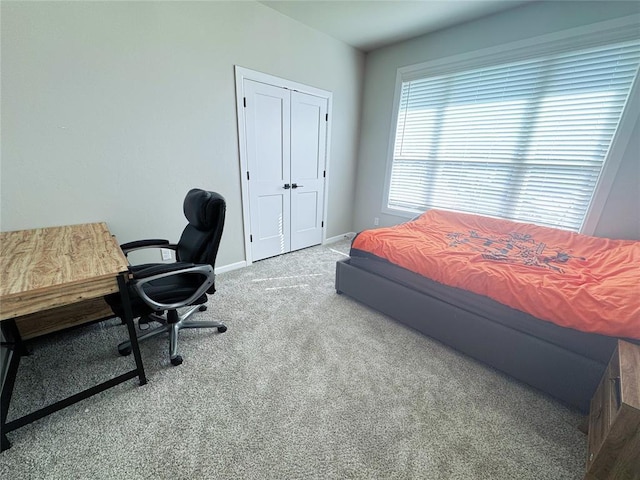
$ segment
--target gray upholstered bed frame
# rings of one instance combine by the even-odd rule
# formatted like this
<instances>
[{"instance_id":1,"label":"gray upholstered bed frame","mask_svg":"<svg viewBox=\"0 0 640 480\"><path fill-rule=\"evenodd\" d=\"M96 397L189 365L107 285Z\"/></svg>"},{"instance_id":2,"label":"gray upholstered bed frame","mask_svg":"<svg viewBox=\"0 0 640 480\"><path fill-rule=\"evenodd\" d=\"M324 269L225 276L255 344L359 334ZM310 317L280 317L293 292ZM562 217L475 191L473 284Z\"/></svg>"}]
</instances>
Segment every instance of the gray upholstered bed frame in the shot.
<instances>
[{"instance_id":1,"label":"gray upholstered bed frame","mask_svg":"<svg viewBox=\"0 0 640 480\"><path fill-rule=\"evenodd\" d=\"M591 397L595 391L616 344L616 338L582 332L553 325L534 318L522 319L521 324L540 322L545 324L541 334L534 329L516 328L494 319L495 315L475 311L462 301L462 306L448 297L413 288L397 281L352 264L352 258L337 261L336 272L336 290L415 329L554 397L584 413L588 412ZM499 308L522 314L495 302Z\"/></svg>"}]
</instances>

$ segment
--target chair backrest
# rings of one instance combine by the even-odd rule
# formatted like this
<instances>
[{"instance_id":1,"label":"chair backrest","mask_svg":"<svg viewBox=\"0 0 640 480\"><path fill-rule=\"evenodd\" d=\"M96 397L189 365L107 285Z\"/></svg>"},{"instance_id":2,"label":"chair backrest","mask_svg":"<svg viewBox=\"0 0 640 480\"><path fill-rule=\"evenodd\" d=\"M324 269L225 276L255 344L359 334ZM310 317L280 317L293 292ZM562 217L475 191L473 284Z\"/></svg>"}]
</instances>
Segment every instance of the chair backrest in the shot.
<instances>
[{"instance_id":1,"label":"chair backrest","mask_svg":"<svg viewBox=\"0 0 640 480\"><path fill-rule=\"evenodd\" d=\"M197 264L209 264L214 267L224 225L226 210L226 201L220 194L199 189L192 189L186 195L183 206L184 214L189 223L184 230L177 245L176 257L178 261L190 262ZM212 293L216 290L213 285L207 293Z\"/></svg>"}]
</instances>

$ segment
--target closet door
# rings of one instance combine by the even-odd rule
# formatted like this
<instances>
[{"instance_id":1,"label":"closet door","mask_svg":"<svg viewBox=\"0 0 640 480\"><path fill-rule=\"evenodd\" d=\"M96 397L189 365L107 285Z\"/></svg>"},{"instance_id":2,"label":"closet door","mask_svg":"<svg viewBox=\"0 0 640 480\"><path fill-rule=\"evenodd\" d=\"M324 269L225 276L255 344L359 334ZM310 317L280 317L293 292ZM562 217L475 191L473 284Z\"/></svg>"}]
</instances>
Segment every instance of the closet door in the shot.
<instances>
[{"instance_id":1,"label":"closet door","mask_svg":"<svg viewBox=\"0 0 640 480\"><path fill-rule=\"evenodd\" d=\"M325 171L327 99L304 93L292 91L291 96L291 195L291 227L290 231L291 241L291 251L322 243Z\"/></svg>"},{"instance_id":2,"label":"closet door","mask_svg":"<svg viewBox=\"0 0 640 480\"><path fill-rule=\"evenodd\" d=\"M249 195L251 250L253 261L258 260L290 251L290 204L291 200L290 161L290 92L285 89L244 79L244 91L246 100L245 119L246 148Z\"/></svg>"},{"instance_id":3,"label":"closet door","mask_svg":"<svg viewBox=\"0 0 640 480\"><path fill-rule=\"evenodd\" d=\"M237 67L237 98L242 178L245 243L249 260L255 261L322 243L324 232L324 215L328 130L328 115L331 93L311 87L253 72ZM247 73L255 76L247 78Z\"/></svg>"}]
</instances>

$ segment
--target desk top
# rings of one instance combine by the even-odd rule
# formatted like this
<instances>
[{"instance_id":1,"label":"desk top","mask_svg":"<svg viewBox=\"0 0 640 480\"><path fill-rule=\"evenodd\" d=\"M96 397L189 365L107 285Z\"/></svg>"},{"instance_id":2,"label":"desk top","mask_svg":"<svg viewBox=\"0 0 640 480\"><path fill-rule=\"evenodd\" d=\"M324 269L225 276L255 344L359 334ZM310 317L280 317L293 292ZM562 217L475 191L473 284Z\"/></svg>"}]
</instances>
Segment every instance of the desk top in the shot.
<instances>
[{"instance_id":1,"label":"desk top","mask_svg":"<svg viewBox=\"0 0 640 480\"><path fill-rule=\"evenodd\" d=\"M109 231L105 223L92 223L76 225L7 232L0 232L0 320L12 318L113 293L118 291L117 276L128 269L128 263L116 240Z\"/></svg>"}]
</instances>

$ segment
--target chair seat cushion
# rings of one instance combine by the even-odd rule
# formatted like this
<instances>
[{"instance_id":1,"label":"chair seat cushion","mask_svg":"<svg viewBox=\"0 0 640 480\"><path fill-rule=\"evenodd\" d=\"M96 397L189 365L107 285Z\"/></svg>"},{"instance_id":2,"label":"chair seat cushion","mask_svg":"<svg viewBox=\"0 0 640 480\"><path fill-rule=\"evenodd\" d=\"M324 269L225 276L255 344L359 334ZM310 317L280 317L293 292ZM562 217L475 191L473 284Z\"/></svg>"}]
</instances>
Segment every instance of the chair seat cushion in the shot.
<instances>
[{"instance_id":1,"label":"chair seat cushion","mask_svg":"<svg viewBox=\"0 0 640 480\"><path fill-rule=\"evenodd\" d=\"M183 301L192 295L200 286L202 282L200 277L196 275L174 275L150 282L143 287L148 296L155 301L168 304L177 303ZM140 298L134 289L130 286L128 291L133 315L134 318L149 314L155 311ZM124 311L119 293L115 293L105 297L106 302L108 303L115 315L122 318L124 314ZM207 295L203 294L189 305L195 305L207 302ZM132 273L153 265L153 264L131 266Z\"/></svg>"}]
</instances>

